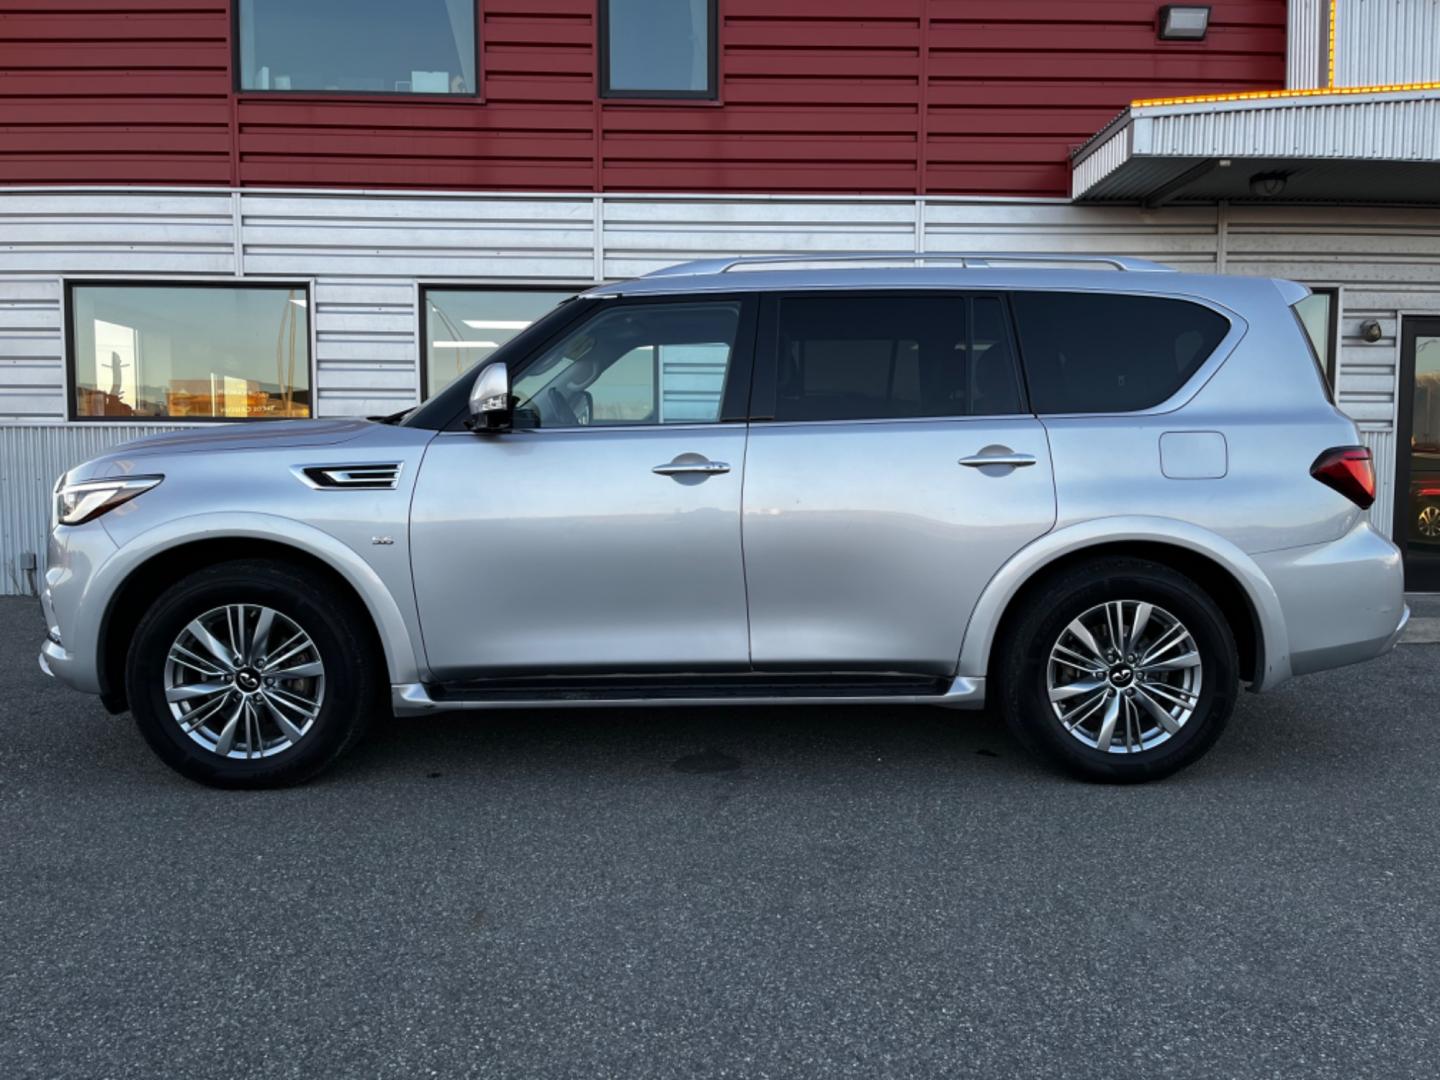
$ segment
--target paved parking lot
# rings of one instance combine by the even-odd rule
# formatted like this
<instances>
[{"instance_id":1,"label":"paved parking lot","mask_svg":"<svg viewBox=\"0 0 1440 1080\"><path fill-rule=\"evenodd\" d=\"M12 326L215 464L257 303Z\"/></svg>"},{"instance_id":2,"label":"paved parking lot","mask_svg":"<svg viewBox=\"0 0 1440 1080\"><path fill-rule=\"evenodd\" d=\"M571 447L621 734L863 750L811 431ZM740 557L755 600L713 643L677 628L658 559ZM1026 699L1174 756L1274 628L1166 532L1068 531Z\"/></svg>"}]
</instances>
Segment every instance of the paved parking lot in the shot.
<instances>
[{"instance_id":1,"label":"paved parking lot","mask_svg":"<svg viewBox=\"0 0 1440 1080\"><path fill-rule=\"evenodd\" d=\"M34 600L0 600L0 1077L1005 1077L1432 1077L1440 1061L1440 646L1416 642L1371 665L1309 678L1265 698L1246 696L1229 734L1203 763L1166 783L1128 790L1085 785L1049 775L1022 755L995 719L926 709L712 710L436 718L393 723L311 787L269 794L211 792L175 777L153 759L127 721L45 680L33 660L43 629Z\"/></svg>"}]
</instances>

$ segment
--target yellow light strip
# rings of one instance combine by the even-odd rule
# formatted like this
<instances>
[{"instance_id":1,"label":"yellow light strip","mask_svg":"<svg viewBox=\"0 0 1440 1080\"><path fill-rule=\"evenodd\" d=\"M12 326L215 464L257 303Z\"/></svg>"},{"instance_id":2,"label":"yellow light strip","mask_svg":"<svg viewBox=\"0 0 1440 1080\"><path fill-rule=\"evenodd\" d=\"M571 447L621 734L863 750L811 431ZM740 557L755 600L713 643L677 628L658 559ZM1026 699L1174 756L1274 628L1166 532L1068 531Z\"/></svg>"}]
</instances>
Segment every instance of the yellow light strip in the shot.
<instances>
[{"instance_id":1,"label":"yellow light strip","mask_svg":"<svg viewBox=\"0 0 1440 1080\"><path fill-rule=\"evenodd\" d=\"M1311 89L1269 90L1211 94L1135 100L1130 103L1132 108L1174 105L1294 98L1335 95L1358 95L1405 92L1440 90L1440 82L1413 83L1354 87L1339 87L1331 86Z\"/></svg>"},{"instance_id":2,"label":"yellow light strip","mask_svg":"<svg viewBox=\"0 0 1440 1080\"><path fill-rule=\"evenodd\" d=\"M1327 84L1330 88L1335 86L1336 48L1336 25L1338 0L1329 0L1328 53Z\"/></svg>"}]
</instances>

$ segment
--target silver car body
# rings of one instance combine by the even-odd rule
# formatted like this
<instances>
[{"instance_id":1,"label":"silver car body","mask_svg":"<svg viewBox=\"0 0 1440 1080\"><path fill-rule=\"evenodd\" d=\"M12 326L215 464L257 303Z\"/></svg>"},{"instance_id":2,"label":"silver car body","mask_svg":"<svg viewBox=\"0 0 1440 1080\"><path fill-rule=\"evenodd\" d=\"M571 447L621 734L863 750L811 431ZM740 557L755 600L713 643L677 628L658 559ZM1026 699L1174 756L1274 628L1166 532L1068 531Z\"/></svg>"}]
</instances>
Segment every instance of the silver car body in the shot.
<instances>
[{"instance_id":1,"label":"silver car body","mask_svg":"<svg viewBox=\"0 0 1440 1080\"><path fill-rule=\"evenodd\" d=\"M365 603L384 649L396 712L535 704L496 694L456 702L432 691L448 682L572 670L602 673L892 670L936 676L948 690L885 697L979 708L998 626L1020 588L1056 559L1119 544L1156 544L1197 555L1224 572L1243 595L1256 639L1252 689L1270 689L1291 676L1370 658L1392 646L1405 621L1400 555L1352 502L1307 475L1319 450L1359 442L1355 425L1325 400L1291 305L1307 290L1287 281L1165 272L1155 265L1113 260L1122 270L955 260L957 265L702 263L591 291L576 303L601 306L623 297L814 290L1094 290L1184 298L1222 311L1233 328L1196 374L1160 406L1124 414L555 428L486 435L347 420L233 425L136 440L77 467L68 480L163 473L161 485L90 523L53 529L42 599L50 630L40 663L75 689L114 695L102 642L117 593L130 575L186 545L224 538L284 545L329 564ZM393 465L392 488L316 487L302 469ZM692 484L652 471L688 454L729 467ZM1003 452L1034 458L1035 467L958 468L960 458ZM640 692L608 696L607 705L665 699ZM787 696L788 701L828 700L821 691ZM549 709L582 701L548 697Z\"/></svg>"}]
</instances>

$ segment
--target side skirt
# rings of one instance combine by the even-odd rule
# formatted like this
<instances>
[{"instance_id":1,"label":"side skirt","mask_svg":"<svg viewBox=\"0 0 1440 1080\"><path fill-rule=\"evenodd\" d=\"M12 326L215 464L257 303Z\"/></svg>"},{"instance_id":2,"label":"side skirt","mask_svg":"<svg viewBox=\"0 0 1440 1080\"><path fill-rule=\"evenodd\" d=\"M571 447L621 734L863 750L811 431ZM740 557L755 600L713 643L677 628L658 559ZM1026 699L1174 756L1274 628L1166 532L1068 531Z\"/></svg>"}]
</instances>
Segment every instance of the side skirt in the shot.
<instances>
[{"instance_id":1,"label":"side skirt","mask_svg":"<svg viewBox=\"0 0 1440 1080\"><path fill-rule=\"evenodd\" d=\"M392 686L392 709L397 716L457 711L599 707L622 708L740 705L911 704L978 710L984 706L985 680L976 676L944 679L839 675L821 679L812 674L795 678L739 676L729 679L629 679L621 677L503 680L458 684L397 684Z\"/></svg>"}]
</instances>

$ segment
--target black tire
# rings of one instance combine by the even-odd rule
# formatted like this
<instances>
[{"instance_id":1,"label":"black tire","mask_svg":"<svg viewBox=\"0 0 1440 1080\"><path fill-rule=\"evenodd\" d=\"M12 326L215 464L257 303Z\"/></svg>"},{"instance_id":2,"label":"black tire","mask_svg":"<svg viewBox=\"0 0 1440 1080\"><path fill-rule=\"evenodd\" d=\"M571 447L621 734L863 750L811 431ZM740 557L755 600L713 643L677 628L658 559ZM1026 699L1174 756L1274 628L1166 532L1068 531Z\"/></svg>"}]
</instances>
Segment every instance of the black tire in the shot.
<instances>
[{"instance_id":1,"label":"black tire","mask_svg":"<svg viewBox=\"0 0 1440 1080\"><path fill-rule=\"evenodd\" d=\"M306 781L325 769L359 737L379 706L384 665L366 629L369 615L349 596L338 596L286 563L268 560L237 560L206 568L178 581L158 597L139 622L129 648L126 665L127 690L133 716L144 738L163 761L182 775L206 785L224 788L276 788ZM324 668L324 691L312 723L300 739L269 756L247 760L223 756L186 735L167 703L164 677L171 647L191 621L214 609L237 604L267 606L293 622L308 635Z\"/></svg>"},{"instance_id":2,"label":"black tire","mask_svg":"<svg viewBox=\"0 0 1440 1080\"><path fill-rule=\"evenodd\" d=\"M997 667L1002 711L1013 733L1035 754L1076 776L1097 782L1128 783L1162 779L1198 759L1215 743L1229 720L1238 694L1238 662L1233 632L1216 604L1197 583L1163 564L1136 558L1111 558L1092 561L1063 570L1029 594L998 646L1002 651ZM1050 704L1047 674L1051 651L1073 620L1101 604L1116 600L1150 603L1174 616L1191 634L1201 661L1200 692L1192 713L1175 732L1153 746L1125 753L1106 752L1086 744L1068 732Z\"/></svg>"}]
</instances>

